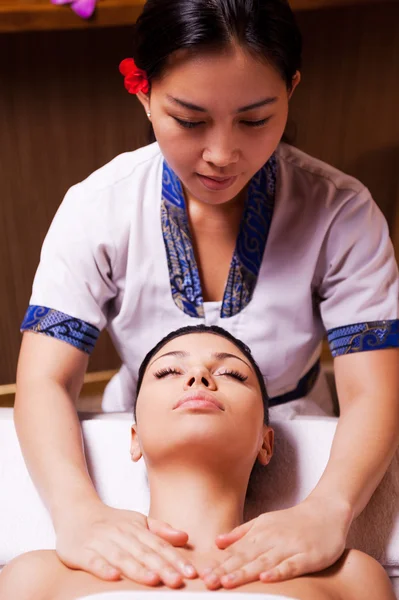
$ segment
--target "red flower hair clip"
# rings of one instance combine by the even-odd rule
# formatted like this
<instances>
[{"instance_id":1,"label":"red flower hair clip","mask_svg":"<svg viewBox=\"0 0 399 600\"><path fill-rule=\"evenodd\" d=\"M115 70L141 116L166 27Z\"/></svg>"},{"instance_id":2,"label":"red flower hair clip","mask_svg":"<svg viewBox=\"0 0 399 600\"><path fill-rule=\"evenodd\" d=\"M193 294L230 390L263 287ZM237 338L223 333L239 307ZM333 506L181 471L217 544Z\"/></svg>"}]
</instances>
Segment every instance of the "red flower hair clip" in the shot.
<instances>
[{"instance_id":1,"label":"red flower hair clip","mask_svg":"<svg viewBox=\"0 0 399 600\"><path fill-rule=\"evenodd\" d=\"M120 73L124 76L124 84L127 91L131 94L137 94L140 90L144 93L148 93L150 87L148 79L147 74L144 70L138 68L132 58L126 58L120 63L119 68Z\"/></svg>"}]
</instances>

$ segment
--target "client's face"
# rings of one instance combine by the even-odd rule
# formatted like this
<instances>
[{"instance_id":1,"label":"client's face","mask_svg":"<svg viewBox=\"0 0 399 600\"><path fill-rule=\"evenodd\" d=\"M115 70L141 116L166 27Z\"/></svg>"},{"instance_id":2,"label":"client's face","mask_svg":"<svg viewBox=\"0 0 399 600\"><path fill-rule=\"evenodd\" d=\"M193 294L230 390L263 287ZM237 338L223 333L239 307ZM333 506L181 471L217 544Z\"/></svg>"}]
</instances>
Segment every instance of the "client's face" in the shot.
<instances>
[{"instance_id":1,"label":"client's face","mask_svg":"<svg viewBox=\"0 0 399 600\"><path fill-rule=\"evenodd\" d=\"M177 338L166 344L151 360L145 373L139 395L136 409L137 425L137 436L133 436L132 455L135 460L143 453L147 465L189 460L196 460L224 464L232 461L241 473L249 473L257 457L266 465L271 455L272 430L264 424L264 408L259 384L255 373L249 361L233 343L221 336L205 333L190 333Z\"/></svg>"}]
</instances>

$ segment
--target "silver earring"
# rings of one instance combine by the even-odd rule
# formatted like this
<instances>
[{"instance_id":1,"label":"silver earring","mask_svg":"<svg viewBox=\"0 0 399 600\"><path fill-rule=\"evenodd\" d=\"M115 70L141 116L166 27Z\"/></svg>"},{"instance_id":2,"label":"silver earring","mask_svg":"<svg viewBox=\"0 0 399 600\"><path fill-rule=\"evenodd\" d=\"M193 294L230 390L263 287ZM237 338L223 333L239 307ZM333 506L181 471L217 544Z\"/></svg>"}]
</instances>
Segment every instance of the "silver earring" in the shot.
<instances>
[{"instance_id":1,"label":"silver earring","mask_svg":"<svg viewBox=\"0 0 399 600\"><path fill-rule=\"evenodd\" d=\"M149 112L151 111L147 112L147 116L150 120L151 116L151 112Z\"/></svg>"}]
</instances>

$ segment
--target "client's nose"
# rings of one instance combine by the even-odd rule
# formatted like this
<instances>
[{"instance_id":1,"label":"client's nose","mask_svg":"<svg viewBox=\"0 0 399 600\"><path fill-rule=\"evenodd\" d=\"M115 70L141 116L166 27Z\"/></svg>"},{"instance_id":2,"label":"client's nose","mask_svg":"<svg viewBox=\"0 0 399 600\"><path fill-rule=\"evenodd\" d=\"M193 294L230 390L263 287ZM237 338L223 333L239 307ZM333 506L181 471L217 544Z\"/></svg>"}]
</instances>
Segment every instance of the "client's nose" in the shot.
<instances>
[{"instance_id":1,"label":"client's nose","mask_svg":"<svg viewBox=\"0 0 399 600\"><path fill-rule=\"evenodd\" d=\"M186 389L194 387L203 387L207 388L211 390L215 390L216 386L214 380L212 376L207 369L200 368L200 369L191 370L187 375L187 377L185 385Z\"/></svg>"}]
</instances>

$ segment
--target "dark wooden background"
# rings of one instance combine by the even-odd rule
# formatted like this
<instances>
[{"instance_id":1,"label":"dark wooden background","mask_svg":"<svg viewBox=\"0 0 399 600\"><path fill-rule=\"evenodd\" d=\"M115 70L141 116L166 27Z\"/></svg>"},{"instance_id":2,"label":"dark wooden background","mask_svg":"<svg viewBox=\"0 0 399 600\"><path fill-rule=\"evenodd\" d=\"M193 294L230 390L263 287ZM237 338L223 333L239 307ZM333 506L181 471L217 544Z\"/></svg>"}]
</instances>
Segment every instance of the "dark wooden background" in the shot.
<instances>
[{"instance_id":1,"label":"dark wooden background","mask_svg":"<svg viewBox=\"0 0 399 600\"><path fill-rule=\"evenodd\" d=\"M135 99L125 93L117 67L120 60L130 54L131 32L129 26L103 29L0 34L0 263L1 267L0 316L0 385L15 382L15 369L20 341L19 326L28 303L32 281L38 263L41 244L54 214L68 187L77 182L121 152L134 149L146 142L147 122ZM297 14L305 42L303 81L292 102L290 130L295 131L295 143L304 150L358 177L368 186L387 217L399 257L399 55L399 3L381 2L375 5L319 10ZM107 336L103 334L90 363L90 371L115 368L119 362Z\"/></svg>"}]
</instances>

